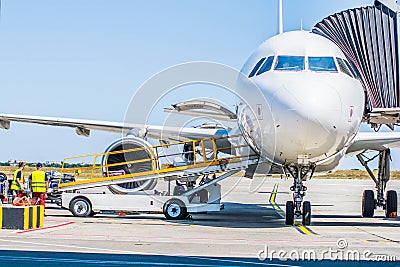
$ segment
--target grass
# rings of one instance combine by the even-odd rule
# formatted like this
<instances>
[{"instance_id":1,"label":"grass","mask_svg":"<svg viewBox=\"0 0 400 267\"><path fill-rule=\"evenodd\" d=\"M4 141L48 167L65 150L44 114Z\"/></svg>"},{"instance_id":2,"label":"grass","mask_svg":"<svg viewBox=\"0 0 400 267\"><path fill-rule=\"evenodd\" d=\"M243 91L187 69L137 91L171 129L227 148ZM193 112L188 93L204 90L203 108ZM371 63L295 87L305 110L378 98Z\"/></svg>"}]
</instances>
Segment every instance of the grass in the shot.
<instances>
[{"instance_id":1,"label":"grass","mask_svg":"<svg viewBox=\"0 0 400 267\"><path fill-rule=\"evenodd\" d=\"M360 170L339 170L331 174L320 176L316 176L313 178L322 178L343 179L371 179L367 172L368 171ZM395 170L397 171L391 171L391 176L390 178L394 180L400 180L400 171ZM374 170L373 172L375 176L376 178L377 176L377 170Z\"/></svg>"},{"instance_id":2,"label":"grass","mask_svg":"<svg viewBox=\"0 0 400 267\"><path fill-rule=\"evenodd\" d=\"M317 175L313 176L313 179L354 179L367 180L371 179L367 171L361 170L338 170L333 173L325 175ZM400 171L391 171L391 175L390 179L395 180L400 180ZM376 178L377 176L377 170L374 170L373 172L375 176ZM280 175L273 175L274 178L281 177Z\"/></svg>"},{"instance_id":3,"label":"grass","mask_svg":"<svg viewBox=\"0 0 400 267\"><path fill-rule=\"evenodd\" d=\"M0 166L0 172L4 173L7 175L8 179L12 179L13 177L14 172L17 168L18 167L4 166ZM91 173L90 169L86 168L79 168L79 169L83 170L79 176L83 178L89 178L91 174ZM25 178L29 177L30 174L36 169L35 167L31 167L25 166L24 170L23 170ZM47 167L43 167L42 170L46 172L51 170L56 171L61 171L61 168ZM96 177L101 177L101 173L100 169L96 169L96 174L95 172ZM66 169L68 170L68 174L74 174L74 172L77 168L76 169L70 168L72 169Z\"/></svg>"}]
</instances>

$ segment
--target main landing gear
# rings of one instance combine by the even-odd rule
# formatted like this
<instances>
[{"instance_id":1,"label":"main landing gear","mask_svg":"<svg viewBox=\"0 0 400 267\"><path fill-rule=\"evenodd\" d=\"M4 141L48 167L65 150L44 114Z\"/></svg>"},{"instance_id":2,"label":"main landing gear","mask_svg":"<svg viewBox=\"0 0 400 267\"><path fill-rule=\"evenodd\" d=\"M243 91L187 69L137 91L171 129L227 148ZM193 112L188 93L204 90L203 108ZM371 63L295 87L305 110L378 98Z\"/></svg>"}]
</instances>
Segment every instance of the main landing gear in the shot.
<instances>
[{"instance_id":1,"label":"main landing gear","mask_svg":"<svg viewBox=\"0 0 400 267\"><path fill-rule=\"evenodd\" d=\"M306 181L308 172L311 172L310 178L314 172L315 166L311 165L304 165L306 166L298 165L293 165L289 166L286 166L285 169L294 179L294 183L289 190L293 191L293 201L286 201L286 210L285 225L293 225L295 216L302 216L302 225L311 225L311 205L309 201L303 201L304 196L306 195L307 187L303 185L303 182Z\"/></svg>"},{"instance_id":2,"label":"main landing gear","mask_svg":"<svg viewBox=\"0 0 400 267\"><path fill-rule=\"evenodd\" d=\"M393 218L397 217L397 192L393 190L388 190L385 197L386 185L390 178L390 149L380 151L375 157L369 159L364 155L362 153L357 155L357 157L360 162L366 169L368 173L376 185L377 197L375 198L373 190L366 190L363 192L362 203L362 217L374 217L374 212L377 207L382 207L385 211L385 216L388 218ZM378 168L378 177L376 178L374 174L369 167L368 163L377 157L379 157Z\"/></svg>"}]
</instances>

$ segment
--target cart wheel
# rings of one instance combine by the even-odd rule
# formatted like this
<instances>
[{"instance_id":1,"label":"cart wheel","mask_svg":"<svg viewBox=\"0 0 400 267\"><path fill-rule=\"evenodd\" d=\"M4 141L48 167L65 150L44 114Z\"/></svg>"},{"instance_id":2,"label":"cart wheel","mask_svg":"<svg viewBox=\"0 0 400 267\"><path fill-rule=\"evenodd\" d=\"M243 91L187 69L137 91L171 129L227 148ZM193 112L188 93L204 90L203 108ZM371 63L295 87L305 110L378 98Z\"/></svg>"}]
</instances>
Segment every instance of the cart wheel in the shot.
<instances>
[{"instance_id":1,"label":"cart wheel","mask_svg":"<svg viewBox=\"0 0 400 267\"><path fill-rule=\"evenodd\" d=\"M188 215L187 209L185 205L182 200L176 199L170 199L164 204L163 208L163 212L166 218L172 220L178 220L186 218Z\"/></svg>"},{"instance_id":2,"label":"cart wheel","mask_svg":"<svg viewBox=\"0 0 400 267\"><path fill-rule=\"evenodd\" d=\"M77 217L87 217L91 215L93 211L92 210L90 202L85 198L77 197L79 198L75 198L70 204L69 208L72 214Z\"/></svg>"}]
</instances>

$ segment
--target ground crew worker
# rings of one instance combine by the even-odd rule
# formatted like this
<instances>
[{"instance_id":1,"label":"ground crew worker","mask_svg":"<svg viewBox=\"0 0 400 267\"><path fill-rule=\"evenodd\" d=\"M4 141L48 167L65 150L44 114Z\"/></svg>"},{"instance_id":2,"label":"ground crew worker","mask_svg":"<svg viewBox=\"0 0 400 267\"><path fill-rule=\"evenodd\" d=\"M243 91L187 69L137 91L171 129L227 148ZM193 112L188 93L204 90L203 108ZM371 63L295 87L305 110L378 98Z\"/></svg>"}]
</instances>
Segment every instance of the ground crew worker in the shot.
<instances>
[{"instance_id":1,"label":"ground crew worker","mask_svg":"<svg viewBox=\"0 0 400 267\"><path fill-rule=\"evenodd\" d=\"M194 159L194 152L193 145L190 143L185 143L183 149L183 155L187 162L188 161L189 163L193 163Z\"/></svg>"},{"instance_id":2,"label":"ground crew worker","mask_svg":"<svg viewBox=\"0 0 400 267\"><path fill-rule=\"evenodd\" d=\"M18 169L14 172L13 181L12 181L10 189L13 191L13 195L15 195L18 197L22 197L23 195L23 191L24 177L23 172L24 166L24 162L19 162L18 167Z\"/></svg>"},{"instance_id":3,"label":"ground crew worker","mask_svg":"<svg viewBox=\"0 0 400 267\"><path fill-rule=\"evenodd\" d=\"M32 197L37 198L38 200L38 204L41 205L45 206L46 194L46 193L48 189L48 180L46 176L46 174L42 169L43 166L42 163L37 163L36 166L36 170L30 175L29 180L32 192Z\"/></svg>"}]
</instances>

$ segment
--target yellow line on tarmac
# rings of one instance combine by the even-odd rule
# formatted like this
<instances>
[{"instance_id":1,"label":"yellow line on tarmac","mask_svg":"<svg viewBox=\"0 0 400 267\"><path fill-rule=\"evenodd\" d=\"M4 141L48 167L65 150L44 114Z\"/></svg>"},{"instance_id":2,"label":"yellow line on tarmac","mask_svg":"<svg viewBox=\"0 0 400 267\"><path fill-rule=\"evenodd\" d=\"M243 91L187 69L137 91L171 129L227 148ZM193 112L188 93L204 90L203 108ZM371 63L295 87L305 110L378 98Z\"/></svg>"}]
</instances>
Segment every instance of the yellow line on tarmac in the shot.
<instances>
[{"instance_id":1,"label":"yellow line on tarmac","mask_svg":"<svg viewBox=\"0 0 400 267\"><path fill-rule=\"evenodd\" d=\"M276 196L278 189L278 183L276 183L271 194L269 201L272 206L277 213L283 218L285 218L285 213L275 201L276 200ZM294 221L294 225L299 232L303 234L310 235L316 234L312 231L312 230L307 227L296 221Z\"/></svg>"},{"instance_id":2,"label":"yellow line on tarmac","mask_svg":"<svg viewBox=\"0 0 400 267\"><path fill-rule=\"evenodd\" d=\"M285 212L276 204L275 199L276 201L276 196L278 188L278 184L277 182L274 186L274 187L269 200L270 203L278 214L279 215L283 218L285 218Z\"/></svg>"},{"instance_id":3,"label":"yellow line on tarmac","mask_svg":"<svg viewBox=\"0 0 400 267\"><path fill-rule=\"evenodd\" d=\"M294 221L294 226L295 226L304 234L309 235L316 234L312 231L307 227L303 225L296 221Z\"/></svg>"}]
</instances>

